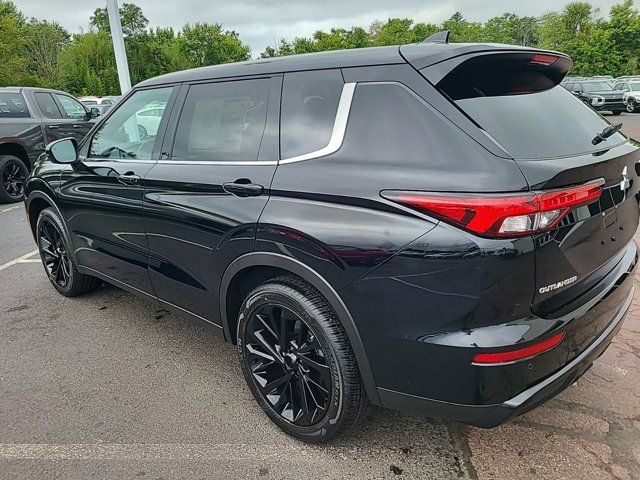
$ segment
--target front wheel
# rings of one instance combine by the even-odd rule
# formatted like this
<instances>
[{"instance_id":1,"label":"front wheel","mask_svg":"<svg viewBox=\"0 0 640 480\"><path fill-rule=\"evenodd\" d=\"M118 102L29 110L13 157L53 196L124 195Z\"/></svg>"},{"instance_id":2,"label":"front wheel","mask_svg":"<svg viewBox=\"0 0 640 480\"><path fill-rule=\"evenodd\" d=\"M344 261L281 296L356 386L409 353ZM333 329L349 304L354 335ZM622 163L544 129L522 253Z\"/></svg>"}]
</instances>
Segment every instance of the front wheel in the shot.
<instances>
[{"instance_id":1,"label":"front wheel","mask_svg":"<svg viewBox=\"0 0 640 480\"><path fill-rule=\"evenodd\" d=\"M632 99L629 99L627 103L627 106L626 111L629 113L634 113L637 107L637 106L636 102Z\"/></svg>"},{"instance_id":2,"label":"front wheel","mask_svg":"<svg viewBox=\"0 0 640 480\"><path fill-rule=\"evenodd\" d=\"M238 326L238 353L245 378L253 395L263 410L275 424L288 434L305 442L316 443L326 442L347 432L360 422L368 410L369 405L353 351L343 328L335 313L323 297L309 284L296 277L280 277L256 287L246 298L240 310Z\"/></svg>"},{"instance_id":3,"label":"front wheel","mask_svg":"<svg viewBox=\"0 0 640 480\"><path fill-rule=\"evenodd\" d=\"M39 215L36 227L36 239L39 251L45 270L50 281L56 290L64 296L72 297L77 296L95 289L99 284L99 280L94 277L82 274L78 270L68 241L65 235L65 231L62 220L54 209L46 208Z\"/></svg>"}]
</instances>

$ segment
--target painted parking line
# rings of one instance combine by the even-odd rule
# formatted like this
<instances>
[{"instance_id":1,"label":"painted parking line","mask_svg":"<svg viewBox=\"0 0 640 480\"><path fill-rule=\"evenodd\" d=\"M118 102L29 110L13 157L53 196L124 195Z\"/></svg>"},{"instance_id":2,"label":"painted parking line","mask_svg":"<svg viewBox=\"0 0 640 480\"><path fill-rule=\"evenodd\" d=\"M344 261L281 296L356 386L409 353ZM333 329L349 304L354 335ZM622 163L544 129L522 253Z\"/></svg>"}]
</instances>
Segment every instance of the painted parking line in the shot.
<instances>
[{"instance_id":1,"label":"painted parking line","mask_svg":"<svg viewBox=\"0 0 640 480\"><path fill-rule=\"evenodd\" d=\"M4 264L0 265L0 271L4 270L14 265L24 263L35 263L41 261L38 259L34 259L28 258L37 254L39 250L35 250L15 259L8 262Z\"/></svg>"},{"instance_id":2,"label":"painted parking line","mask_svg":"<svg viewBox=\"0 0 640 480\"><path fill-rule=\"evenodd\" d=\"M0 214L14 210L16 210L20 208L24 208L23 205L16 205L14 206L2 209L0 209Z\"/></svg>"}]
</instances>

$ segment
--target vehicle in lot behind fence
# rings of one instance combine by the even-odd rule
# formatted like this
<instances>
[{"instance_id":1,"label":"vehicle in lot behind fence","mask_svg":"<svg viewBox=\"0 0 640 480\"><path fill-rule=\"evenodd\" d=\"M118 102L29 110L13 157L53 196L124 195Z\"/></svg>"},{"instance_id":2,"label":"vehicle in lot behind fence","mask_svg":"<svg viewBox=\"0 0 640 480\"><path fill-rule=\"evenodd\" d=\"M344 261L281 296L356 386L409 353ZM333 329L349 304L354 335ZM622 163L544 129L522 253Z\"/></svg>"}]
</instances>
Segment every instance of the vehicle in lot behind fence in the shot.
<instances>
[{"instance_id":1,"label":"vehicle in lot behind fence","mask_svg":"<svg viewBox=\"0 0 640 480\"><path fill-rule=\"evenodd\" d=\"M39 155L43 153L47 143L63 138L72 137L80 141L93 125L92 119L97 115L86 108L75 98L64 92L46 89L25 87L0 87L0 203L16 202L22 199L24 185L27 176Z\"/></svg>"},{"instance_id":2,"label":"vehicle in lot behind fence","mask_svg":"<svg viewBox=\"0 0 640 480\"><path fill-rule=\"evenodd\" d=\"M619 90L624 92L623 99L627 107L627 112L634 113L640 106L640 77L636 78L630 78L630 79L617 82L613 89Z\"/></svg>"},{"instance_id":3,"label":"vehicle in lot behind fence","mask_svg":"<svg viewBox=\"0 0 640 480\"><path fill-rule=\"evenodd\" d=\"M206 324L237 347L240 364L251 392L268 417L287 433L308 442L325 442L352 429L366 414L370 404L423 413L493 428L547 400L578 379L607 347L620 328L632 298L637 249L633 239L639 217L638 145L559 85L572 63L564 54L508 45L448 44L442 34L422 44L339 51L222 65L169 74L138 84L81 142L62 140L51 144L27 184L26 210L50 282L62 295L77 296L106 281ZM141 130L143 113L154 110L158 128Z\"/></svg>"},{"instance_id":4,"label":"vehicle in lot behind fence","mask_svg":"<svg viewBox=\"0 0 640 480\"><path fill-rule=\"evenodd\" d=\"M620 90L616 90L609 81L588 79L590 80L586 80L563 82L562 85L574 95L592 108L597 111L609 111L614 115L618 115L623 111L625 111L627 107L623 100L624 92Z\"/></svg>"}]
</instances>

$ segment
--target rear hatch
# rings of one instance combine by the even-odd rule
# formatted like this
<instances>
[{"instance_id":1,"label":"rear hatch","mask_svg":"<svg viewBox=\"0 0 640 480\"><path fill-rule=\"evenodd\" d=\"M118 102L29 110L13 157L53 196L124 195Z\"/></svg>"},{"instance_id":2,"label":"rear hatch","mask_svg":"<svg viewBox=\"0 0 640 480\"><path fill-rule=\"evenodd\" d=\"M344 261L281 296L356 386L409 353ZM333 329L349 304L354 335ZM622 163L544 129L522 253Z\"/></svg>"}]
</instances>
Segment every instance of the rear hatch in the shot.
<instances>
[{"instance_id":1,"label":"rear hatch","mask_svg":"<svg viewBox=\"0 0 640 480\"><path fill-rule=\"evenodd\" d=\"M604 182L600 197L592 203L574 208L552 229L535 235L536 261L535 287L531 309L538 315L549 318L559 316L563 306L581 299L586 303L593 286L615 268L637 229L639 213L638 194L638 163L640 155L637 143L616 132L603 139L595 140L610 123L558 84L572 65L567 56L553 52L521 50L511 51L502 46L493 51L487 46L471 53L447 58L440 57L431 62L422 58L421 73L518 164L533 192L570 188L594 181Z\"/></svg>"}]
</instances>

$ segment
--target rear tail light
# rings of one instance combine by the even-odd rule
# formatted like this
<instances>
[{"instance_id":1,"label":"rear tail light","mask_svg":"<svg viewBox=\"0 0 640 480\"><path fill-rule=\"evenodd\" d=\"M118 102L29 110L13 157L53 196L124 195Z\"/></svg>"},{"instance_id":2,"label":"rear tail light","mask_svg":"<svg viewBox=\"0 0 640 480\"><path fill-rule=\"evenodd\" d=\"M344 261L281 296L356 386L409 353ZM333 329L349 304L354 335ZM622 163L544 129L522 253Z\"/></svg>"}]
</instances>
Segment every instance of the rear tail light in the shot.
<instances>
[{"instance_id":1,"label":"rear tail light","mask_svg":"<svg viewBox=\"0 0 640 480\"><path fill-rule=\"evenodd\" d=\"M435 217L476 234L491 238L517 237L546 231L553 228L574 208L594 203L600 197L604 184L603 178L582 185L565 189L529 192L518 194L454 194L388 191L381 192L383 197L393 201L425 212Z\"/></svg>"},{"instance_id":2,"label":"rear tail light","mask_svg":"<svg viewBox=\"0 0 640 480\"><path fill-rule=\"evenodd\" d=\"M528 63L530 65L538 65L547 66L552 64L556 62L559 57L553 55L541 54L534 54Z\"/></svg>"},{"instance_id":3,"label":"rear tail light","mask_svg":"<svg viewBox=\"0 0 640 480\"><path fill-rule=\"evenodd\" d=\"M518 361L528 359L548 351L558 346L564 338L565 334L563 331L549 338L529 346L508 351L480 353L475 354L473 358L473 364L485 366L490 365L496 365L512 363Z\"/></svg>"}]
</instances>

